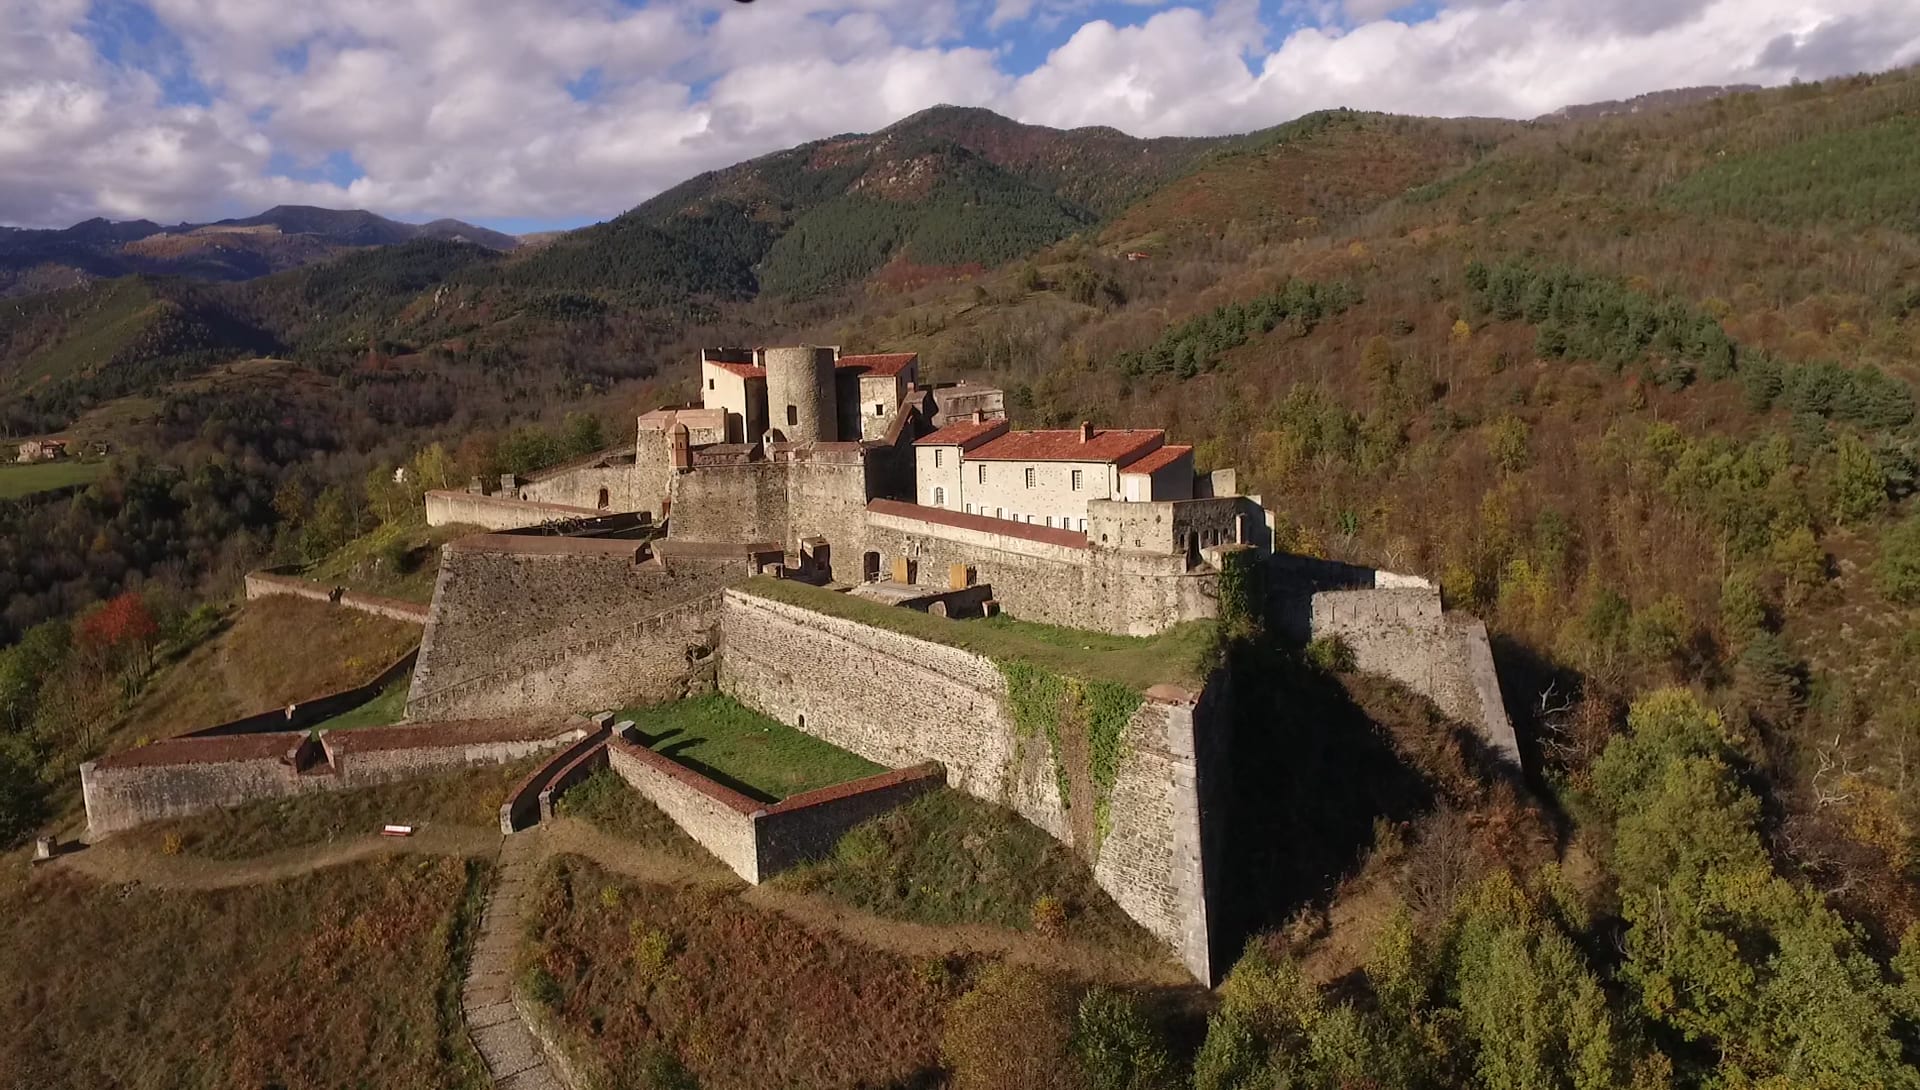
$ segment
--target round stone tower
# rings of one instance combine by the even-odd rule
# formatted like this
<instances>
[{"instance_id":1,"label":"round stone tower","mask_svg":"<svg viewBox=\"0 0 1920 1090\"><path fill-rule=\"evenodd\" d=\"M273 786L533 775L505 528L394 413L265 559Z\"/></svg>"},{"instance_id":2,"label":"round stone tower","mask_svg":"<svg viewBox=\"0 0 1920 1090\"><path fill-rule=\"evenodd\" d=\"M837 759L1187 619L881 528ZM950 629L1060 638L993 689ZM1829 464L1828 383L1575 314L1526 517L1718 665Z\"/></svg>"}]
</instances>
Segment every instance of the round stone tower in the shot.
<instances>
[{"instance_id":1,"label":"round stone tower","mask_svg":"<svg viewBox=\"0 0 1920 1090\"><path fill-rule=\"evenodd\" d=\"M764 350L769 428L791 442L816 441L835 441L839 438L835 385L835 349L828 347L797 346L793 347L769 347Z\"/></svg>"}]
</instances>

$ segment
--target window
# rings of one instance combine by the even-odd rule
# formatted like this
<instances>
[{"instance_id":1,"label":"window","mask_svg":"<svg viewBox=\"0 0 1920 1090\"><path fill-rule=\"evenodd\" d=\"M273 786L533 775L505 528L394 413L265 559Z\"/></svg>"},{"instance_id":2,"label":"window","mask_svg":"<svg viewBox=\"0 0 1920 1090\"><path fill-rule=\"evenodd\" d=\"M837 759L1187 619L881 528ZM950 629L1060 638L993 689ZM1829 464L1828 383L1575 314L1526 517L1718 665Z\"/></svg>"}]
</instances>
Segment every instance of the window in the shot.
<instances>
[{"instance_id":1,"label":"window","mask_svg":"<svg viewBox=\"0 0 1920 1090\"><path fill-rule=\"evenodd\" d=\"M944 488L940 487L935 487L933 491L933 505L937 507L944 506L945 495L944 494Z\"/></svg>"},{"instance_id":2,"label":"window","mask_svg":"<svg viewBox=\"0 0 1920 1090\"><path fill-rule=\"evenodd\" d=\"M983 484L986 482L986 467L985 463L980 463L977 467L977 482Z\"/></svg>"},{"instance_id":3,"label":"window","mask_svg":"<svg viewBox=\"0 0 1920 1090\"><path fill-rule=\"evenodd\" d=\"M884 415L884 409L883 404L877 403L874 406L874 416L879 417Z\"/></svg>"},{"instance_id":4,"label":"window","mask_svg":"<svg viewBox=\"0 0 1920 1090\"><path fill-rule=\"evenodd\" d=\"M709 378L708 383L708 390L714 390L717 388L716 380L712 378Z\"/></svg>"},{"instance_id":5,"label":"window","mask_svg":"<svg viewBox=\"0 0 1920 1090\"><path fill-rule=\"evenodd\" d=\"M1025 487L1030 489L1035 487L1036 479L1036 470L1032 467L1026 467L1024 474Z\"/></svg>"},{"instance_id":6,"label":"window","mask_svg":"<svg viewBox=\"0 0 1920 1090\"><path fill-rule=\"evenodd\" d=\"M797 426L798 420L797 406L790 404L786 406L787 425L792 426Z\"/></svg>"},{"instance_id":7,"label":"window","mask_svg":"<svg viewBox=\"0 0 1920 1090\"><path fill-rule=\"evenodd\" d=\"M994 518L1005 518L1005 509L997 506L994 511Z\"/></svg>"},{"instance_id":8,"label":"window","mask_svg":"<svg viewBox=\"0 0 1920 1090\"><path fill-rule=\"evenodd\" d=\"M934 451L934 466L937 468L942 466L943 462L943 450L936 447Z\"/></svg>"},{"instance_id":9,"label":"window","mask_svg":"<svg viewBox=\"0 0 1920 1090\"><path fill-rule=\"evenodd\" d=\"M969 514L974 513L973 506L970 502L965 505L965 512Z\"/></svg>"},{"instance_id":10,"label":"window","mask_svg":"<svg viewBox=\"0 0 1920 1090\"><path fill-rule=\"evenodd\" d=\"M1050 515L1044 517L1044 523L1047 528L1052 528L1053 524L1053 519Z\"/></svg>"},{"instance_id":11,"label":"window","mask_svg":"<svg viewBox=\"0 0 1920 1090\"><path fill-rule=\"evenodd\" d=\"M1083 486L1083 471L1078 469L1071 470L1071 486L1072 490L1077 491L1081 490Z\"/></svg>"},{"instance_id":12,"label":"window","mask_svg":"<svg viewBox=\"0 0 1920 1090\"><path fill-rule=\"evenodd\" d=\"M1077 529L1084 532L1086 529L1086 518L1081 518L1076 521L1078 522Z\"/></svg>"},{"instance_id":13,"label":"window","mask_svg":"<svg viewBox=\"0 0 1920 1090\"><path fill-rule=\"evenodd\" d=\"M1025 523L1030 525L1034 523L1035 516L1031 514L1025 515Z\"/></svg>"}]
</instances>

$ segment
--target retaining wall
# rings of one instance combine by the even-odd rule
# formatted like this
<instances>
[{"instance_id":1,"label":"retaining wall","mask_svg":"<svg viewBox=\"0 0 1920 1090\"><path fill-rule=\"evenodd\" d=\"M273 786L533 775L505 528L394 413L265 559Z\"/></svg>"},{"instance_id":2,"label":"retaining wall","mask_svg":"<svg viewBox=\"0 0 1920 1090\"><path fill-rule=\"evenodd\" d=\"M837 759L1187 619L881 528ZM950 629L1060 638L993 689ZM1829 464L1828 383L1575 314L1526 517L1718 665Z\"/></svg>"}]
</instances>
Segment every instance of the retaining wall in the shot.
<instances>
[{"instance_id":1,"label":"retaining wall","mask_svg":"<svg viewBox=\"0 0 1920 1090\"><path fill-rule=\"evenodd\" d=\"M941 785L944 777L938 765L927 764L882 773L767 804L729 788L653 750L614 737L604 747L611 768L725 865L748 882L759 883L803 862L829 855L842 836L856 825Z\"/></svg>"},{"instance_id":2,"label":"retaining wall","mask_svg":"<svg viewBox=\"0 0 1920 1090\"><path fill-rule=\"evenodd\" d=\"M278 708L187 733L180 737L215 737L241 734L295 731L320 723L351 710L375 698L391 684L413 671L419 651L417 647L386 668L372 680L360 686L295 704L290 716L286 708Z\"/></svg>"},{"instance_id":3,"label":"retaining wall","mask_svg":"<svg viewBox=\"0 0 1920 1090\"><path fill-rule=\"evenodd\" d=\"M507 835L552 817L552 798L555 793L577 782L597 767L604 767L606 762L604 743L610 735L611 714L595 719L595 728L583 738L562 750L527 776L509 792L499 811L501 833Z\"/></svg>"},{"instance_id":4,"label":"retaining wall","mask_svg":"<svg viewBox=\"0 0 1920 1090\"><path fill-rule=\"evenodd\" d=\"M380 596L363 594L291 575L282 570L266 569L248 573L244 580L246 599L250 601L264 597L280 595L323 601L375 615L411 623L424 624L428 615L428 605Z\"/></svg>"},{"instance_id":5,"label":"retaining wall","mask_svg":"<svg viewBox=\"0 0 1920 1090\"><path fill-rule=\"evenodd\" d=\"M171 739L87 762L80 769L89 833L97 837L149 822L240 805L247 802L311 792L360 788L469 767L505 763L568 744L586 734L581 722L476 721L319 734L317 739L301 731Z\"/></svg>"},{"instance_id":6,"label":"retaining wall","mask_svg":"<svg viewBox=\"0 0 1920 1090\"><path fill-rule=\"evenodd\" d=\"M1123 732L1121 765L1110 795L1108 833L1095 844L1090 813L1072 820L1061 799L1048 739L1022 736L1008 709L1005 677L986 657L731 590L722 594L720 688L743 704L876 762L896 767L929 760L943 765L951 786L1010 808L1091 859L1096 881L1131 918L1172 945L1197 977L1212 981L1211 933L1200 817L1207 784L1202 779L1217 701L1199 701L1175 689L1150 692Z\"/></svg>"},{"instance_id":7,"label":"retaining wall","mask_svg":"<svg viewBox=\"0 0 1920 1090\"><path fill-rule=\"evenodd\" d=\"M606 513L597 508L523 500L517 498L459 491L433 490L424 495L426 518L429 526L456 524L474 525L491 531L530 527L552 522L601 516Z\"/></svg>"}]
</instances>

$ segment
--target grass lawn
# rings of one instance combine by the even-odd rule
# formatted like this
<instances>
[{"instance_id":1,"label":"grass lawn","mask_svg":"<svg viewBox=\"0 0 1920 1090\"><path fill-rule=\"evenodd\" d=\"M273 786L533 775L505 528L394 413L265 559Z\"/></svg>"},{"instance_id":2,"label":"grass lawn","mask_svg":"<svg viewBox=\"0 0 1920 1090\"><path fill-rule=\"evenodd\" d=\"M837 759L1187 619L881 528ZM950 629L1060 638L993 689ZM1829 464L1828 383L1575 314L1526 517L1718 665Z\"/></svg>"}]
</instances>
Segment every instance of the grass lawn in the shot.
<instances>
[{"instance_id":1,"label":"grass lawn","mask_svg":"<svg viewBox=\"0 0 1920 1090\"><path fill-rule=\"evenodd\" d=\"M1154 961L1166 957L1165 946L1133 922L1095 884L1087 865L1072 851L1012 811L949 789L940 789L849 830L829 858L789 871L775 881L882 915L936 925L979 923L1054 933Z\"/></svg>"},{"instance_id":2,"label":"grass lawn","mask_svg":"<svg viewBox=\"0 0 1920 1090\"><path fill-rule=\"evenodd\" d=\"M0 1040L0 1087L115 1087L124 1090L174 1090L185 1087L297 1087L314 1090L384 1087L486 1088L489 1083L459 1019L459 976L487 879L485 864L454 859L403 857L335 867L284 882L212 892L166 891L138 885L103 885L62 870L32 875L10 866L0 883L0 1001L12 1021Z\"/></svg>"},{"instance_id":3,"label":"grass lawn","mask_svg":"<svg viewBox=\"0 0 1920 1090\"><path fill-rule=\"evenodd\" d=\"M1121 636L1019 620L1004 616L988 619L945 619L910 609L886 605L803 583L754 577L739 588L758 596L980 654L996 661L1022 661L1082 680L1115 682L1140 691L1163 682L1198 688L1209 670L1214 648L1214 624L1210 621L1187 622L1154 637Z\"/></svg>"},{"instance_id":4,"label":"grass lawn","mask_svg":"<svg viewBox=\"0 0 1920 1090\"><path fill-rule=\"evenodd\" d=\"M406 699L411 679L410 675L401 675L372 699L359 706L320 723L313 729L322 730L349 730L360 728L392 725L399 722L404 716Z\"/></svg>"},{"instance_id":5,"label":"grass lawn","mask_svg":"<svg viewBox=\"0 0 1920 1090\"><path fill-rule=\"evenodd\" d=\"M102 460L90 462L63 460L43 463L0 465L0 499L14 499L41 492L77 485L89 484L104 474L108 464Z\"/></svg>"},{"instance_id":6,"label":"grass lawn","mask_svg":"<svg viewBox=\"0 0 1920 1090\"><path fill-rule=\"evenodd\" d=\"M143 826L120 835L124 842L160 851L173 846L183 855L224 860L244 859L287 849L375 833L386 823L421 825L440 824L497 829L499 807L512 787L549 756L541 755L505 765L479 768L350 791L322 792L254 802L238 807Z\"/></svg>"},{"instance_id":7,"label":"grass lawn","mask_svg":"<svg viewBox=\"0 0 1920 1090\"><path fill-rule=\"evenodd\" d=\"M881 766L752 711L728 697L716 694L662 705L620 711L619 719L633 719L653 749L750 796L771 801L884 771Z\"/></svg>"}]
</instances>

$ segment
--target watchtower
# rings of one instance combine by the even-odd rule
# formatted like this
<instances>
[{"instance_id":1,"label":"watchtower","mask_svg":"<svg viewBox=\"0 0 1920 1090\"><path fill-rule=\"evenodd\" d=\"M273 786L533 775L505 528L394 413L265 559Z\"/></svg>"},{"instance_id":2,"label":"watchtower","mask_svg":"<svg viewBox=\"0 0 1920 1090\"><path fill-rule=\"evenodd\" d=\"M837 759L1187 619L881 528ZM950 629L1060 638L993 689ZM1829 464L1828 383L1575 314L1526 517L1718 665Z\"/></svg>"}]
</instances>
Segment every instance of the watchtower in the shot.
<instances>
[{"instance_id":1,"label":"watchtower","mask_svg":"<svg viewBox=\"0 0 1920 1090\"><path fill-rule=\"evenodd\" d=\"M796 346L764 348L764 365L766 373L769 428L788 442L836 441L839 437L835 390L835 368L837 351L830 347Z\"/></svg>"}]
</instances>

